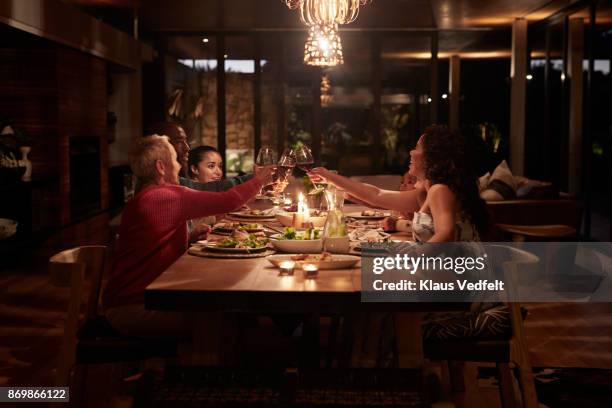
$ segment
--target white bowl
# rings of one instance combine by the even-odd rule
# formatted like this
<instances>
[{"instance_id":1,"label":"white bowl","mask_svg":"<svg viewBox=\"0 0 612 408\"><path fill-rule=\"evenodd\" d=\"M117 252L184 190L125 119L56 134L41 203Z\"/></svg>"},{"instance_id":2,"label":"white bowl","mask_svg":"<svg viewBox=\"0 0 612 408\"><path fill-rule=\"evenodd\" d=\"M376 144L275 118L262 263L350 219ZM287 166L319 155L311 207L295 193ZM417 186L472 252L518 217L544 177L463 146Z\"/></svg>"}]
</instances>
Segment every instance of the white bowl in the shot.
<instances>
[{"instance_id":1,"label":"white bowl","mask_svg":"<svg viewBox=\"0 0 612 408\"><path fill-rule=\"evenodd\" d=\"M306 240L297 240L277 239L282 236L280 234L276 234L271 236L270 242L273 246L273 247L279 251L290 253L318 253L322 252L322 239Z\"/></svg>"},{"instance_id":2,"label":"white bowl","mask_svg":"<svg viewBox=\"0 0 612 408\"><path fill-rule=\"evenodd\" d=\"M276 218L283 226L287 227L291 227L293 224L293 216L296 212L283 212L285 211L276 213ZM327 218L326 214L325 216L311 216L309 219L310 222L312 222L314 227L324 227Z\"/></svg>"}]
</instances>

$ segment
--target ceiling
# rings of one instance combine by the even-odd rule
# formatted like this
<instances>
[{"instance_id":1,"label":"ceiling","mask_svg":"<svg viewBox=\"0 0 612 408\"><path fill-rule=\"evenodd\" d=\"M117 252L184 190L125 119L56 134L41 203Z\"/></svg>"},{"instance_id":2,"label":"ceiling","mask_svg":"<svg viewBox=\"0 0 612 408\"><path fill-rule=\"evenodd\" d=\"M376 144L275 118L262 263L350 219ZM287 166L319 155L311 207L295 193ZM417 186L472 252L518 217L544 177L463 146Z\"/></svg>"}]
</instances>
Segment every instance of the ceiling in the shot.
<instances>
[{"instance_id":1,"label":"ceiling","mask_svg":"<svg viewBox=\"0 0 612 408\"><path fill-rule=\"evenodd\" d=\"M579 0L374 0L369 4L362 6L357 22L341 27L344 48L361 48L369 32L381 32L386 35L382 52L384 58L429 58L430 33L437 30L439 34L439 50L441 58L456 53L469 57L507 57L510 49L510 27L514 18L526 18L532 21L542 20ZM202 37L221 31L236 34L256 31L269 40L263 41L262 55L275 52L276 38L283 36L287 45L285 50L301 52L306 34L304 26L299 19L299 13L288 9L282 0L63 0L77 5L118 27L130 31L133 14L137 7L141 37L157 44L165 43L165 48L177 56L185 58L215 58L215 40L202 44ZM247 42L240 45L240 39L229 37L226 46L234 55L254 53L252 43ZM599 3L597 24L612 22L612 0L604 0ZM579 11L583 17L587 14Z\"/></svg>"},{"instance_id":2,"label":"ceiling","mask_svg":"<svg viewBox=\"0 0 612 408\"><path fill-rule=\"evenodd\" d=\"M374 0L369 4L362 7L359 18L350 26L355 29L419 29L426 28L459 29L473 27L496 27L510 24L516 18L541 19L578 0ZM225 29L229 30L274 29L301 29L298 13L287 8L282 0L63 0L66 2L88 7L130 9L138 7L142 24L152 31L196 31Z\"/></svg>"}]
</instances>

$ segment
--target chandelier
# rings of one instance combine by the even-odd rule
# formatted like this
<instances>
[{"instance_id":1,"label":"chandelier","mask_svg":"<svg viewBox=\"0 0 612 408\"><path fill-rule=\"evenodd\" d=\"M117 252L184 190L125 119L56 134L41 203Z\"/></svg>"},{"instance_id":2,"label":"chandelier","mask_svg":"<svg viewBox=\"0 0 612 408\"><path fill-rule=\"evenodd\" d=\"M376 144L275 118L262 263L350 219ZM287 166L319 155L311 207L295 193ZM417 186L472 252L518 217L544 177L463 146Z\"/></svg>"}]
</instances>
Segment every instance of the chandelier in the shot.
<instances>
[{"instance_id":1,"label":"chandelier","mask_svg":"<svg viewBox=\"0 0 612 408\"><path fill-rule=\"evenodd\" d=\"M308 26L317 25L343 24L347 24L355 21L358 16L360 6L370 3L373 0L283 0L289 9L294 10L299 8L302 22Z\"/></svg>"},{"instance_id":2,"label":"chandelier","mask_svg":"<svg viewBox=\"0 0 612 408\"><path fill-rule=\"evenodd\" d=\"M331 25L313 25L309 27L309 33L308 38L305 44L304 59L304 63L308 65L319 66L334 66L344 63L341 42L337 29L337 24Z\"/></svg>"}]
</instances>

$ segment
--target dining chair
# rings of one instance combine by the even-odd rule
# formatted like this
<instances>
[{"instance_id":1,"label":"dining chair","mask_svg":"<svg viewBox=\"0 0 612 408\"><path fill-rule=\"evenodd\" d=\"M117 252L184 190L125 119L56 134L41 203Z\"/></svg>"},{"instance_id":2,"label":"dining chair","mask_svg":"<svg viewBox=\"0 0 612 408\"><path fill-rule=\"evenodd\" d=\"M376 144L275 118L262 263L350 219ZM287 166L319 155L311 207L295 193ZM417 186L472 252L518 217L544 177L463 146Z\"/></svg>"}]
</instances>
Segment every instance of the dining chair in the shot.
<instances>
[{"instance_id":1,"label":"dining chair","mask_svg":"<svg viewBox=\"0 0 612 408\"><path fill-rule=\"evenodd\" d=\"M84 395L89 364L117 363L143 360L154 357L173 357L177 355L177 343L173 341L147 340L122 336L114 330L110 324L99 311L99 303L102 280L107 266L107 248L103 246L83 246L63 251L51 257L49 261L49 268L54 285L71 289L64 329L62 345L56 377L56 386L68 386L74 382L75 398L70 398L78 404ZM80 319L84 301L86 302L83 321Z\"/></svg>"},{"instance_id":2,"label":"dining chair","mask_svg":"<svg viewBox=\"0 0 612 408\"><path fill-rule=\"evenodd\" d=\"M424 354L427 359L437 361L445 361L451 369L451 379L464 380L461 373L453 372L452 368L460 366L456 362L487 362L496 364L502 407L507 408L512 408L520 406L527 408L537 408L538 404L528 347L526 342L523 322L524 314L518 302L506 302L507 316L509 320L509 332L500 334L496 337L480 338L476 337L464 338L450 338L442 340L424 339ZM504 260L501 264L507 291L513 291L517 286L519 273L529 270L537 265L539 261L538 257L528 252L508 246L498 245L491 245L497 260ZM517 400L514 391L514 384L511 367L516 371L521 395L521 401Z\"/></svg>"}]
</instances>

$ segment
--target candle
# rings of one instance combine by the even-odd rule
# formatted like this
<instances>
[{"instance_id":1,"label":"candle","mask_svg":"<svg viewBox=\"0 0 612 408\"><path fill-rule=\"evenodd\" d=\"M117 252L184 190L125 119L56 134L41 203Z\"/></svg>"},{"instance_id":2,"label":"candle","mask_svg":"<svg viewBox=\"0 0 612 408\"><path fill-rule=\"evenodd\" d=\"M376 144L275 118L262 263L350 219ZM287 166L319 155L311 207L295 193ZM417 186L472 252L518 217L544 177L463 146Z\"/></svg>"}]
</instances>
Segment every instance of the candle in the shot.
<instances>
[{"instance_id":1,"label":"candle","mask_svg":"<svg viewBox=\"0 0 612 408\"><path fill-rule=\"evenodd\" d=\"M304 201L304 195L300 192L299 196L297 212L293 215L292 226L295 228L304 228L304 225L309 223L310 217L310 211L307 205Z\"/></svg>"},{"instance_id":2,"label":"candle","mask_svg":"<svg viewBox=\"0 0 612 408\"><path fill-rule=\"evenodd\" d=\"M295 263L294 261L286 260L288 261L284 261L279 264L280 272L280 276L292 276L294 273Z\"/></svg>"},{"instance_id":3,"label":"candle","mask_svg":"<svg viewBox=\"0 0 612 408\"><path fill-rule=\"evenodd\" d=\"M299 194L297 211L298 213L302 213L303 211L304 201L304 197L303 193L300 192Z\"/></svg>"},{"instance_id":4,"label":"candle","mask_svg":"<svg viewBox=\"0 0 612 408\"><path fill-rule=\"evenodd\" d=\"M293 214L292 226L295 228L301 228L303 227L304 219L304 214L300 212L297 212Z\"/></svg>"},{"instance_id":5,"label":"candle","mask_svg":"<svg viewBox=\"0 0 612 408\"><path fill-rule=\"evenodd\" d=\"M305 263L302 265L302 269L304 273L304 277L308 279L313 279L317 277L319 268L318 269L318 265L311 263Z\"/></svg>"}]
</instances>

